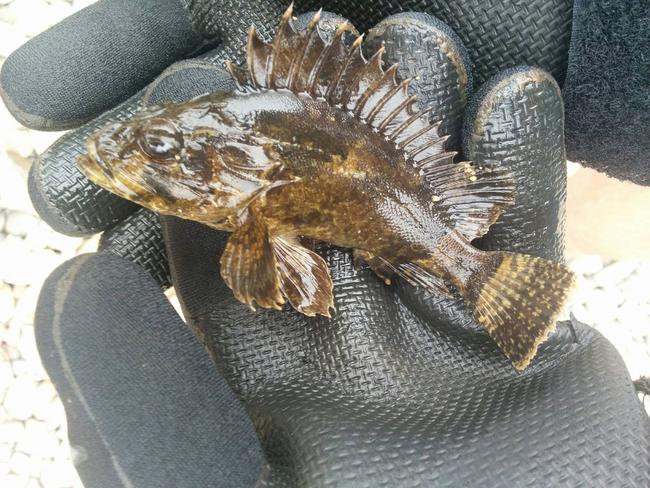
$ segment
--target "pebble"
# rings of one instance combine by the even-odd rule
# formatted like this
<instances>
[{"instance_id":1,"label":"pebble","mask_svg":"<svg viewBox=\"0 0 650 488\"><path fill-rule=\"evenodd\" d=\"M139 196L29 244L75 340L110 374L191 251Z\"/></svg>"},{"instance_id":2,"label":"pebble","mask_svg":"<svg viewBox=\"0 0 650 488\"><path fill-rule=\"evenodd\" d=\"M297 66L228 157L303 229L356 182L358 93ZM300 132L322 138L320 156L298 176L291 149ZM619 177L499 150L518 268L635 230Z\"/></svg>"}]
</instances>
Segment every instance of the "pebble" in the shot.
<instances>
[{"instance_id":1,"label":"pebble","mask_svg":"<svg viewBox=\"0 0 650 488\"><path fill-rule=\"evenodd\" d=\"M61 252L72 253L77 249L80 244L81 239L69 237L54 231L44 221L37 221L37 223L30 228L24 240L24 245L33 250L38 250L46 248Z\"/></svg>"},{"instance_id":2,"label":"pebble","mask_svg":"<svg viewBox=\"0 0 650 488\"><path fill-rule=\"evenodd\" d=\"M15 236L22 237L26 236L31 230L38 226L39 220L35 215L18 211L13 211L8 214L4 228L7 233Z\"/></svg>"},{"instance_id":3,"label":"pebble","mask_svg":"<svg viewBox=\"0 0 650 488\"><path fill-rule=\"evenodd\" d=\"M54 488L65 488L75 484L77 477L76 472L69 461L57 461L55 460L44 464L40 480L43 485Z\"/></svg>"},{"instance_id":4,"label":"pebble","mask_svg":"<svg viewBox=\"0 0 650 488\"><path fill-rule=\"evenodd\" d=\"M12 366L10 362L0 362L0 404L2 404L2 400L4 397L7 389L10 384L12 384L15 378Z\"/></svg>"},{"instance_id":5,"label":"pebble","mask_svg":"<svg viewBox=\"0 0 650 488\"><path fill-rule=\"evenodd\" d=\"M601 256L595 255L585 255L580 257L579 257L570 262L569 266L571 270L577 274L582 275L592 275L602 270L603 266L603 261Z\"/></svg>"},{"instance_id":6,"label":"pebble","mask_svg":"<svg viewBox=\"0 0 650 488\"><path fill-rule=\"evenodd\" d=\"M57 400L57 394L52 384L48 381L44 381L38 385L34 400L33 416L37 419L44 421L50 430L54 430L52 427L50 417L58 422L60 419L57 415L52 416L53 406L52 408L53 400ZM54 429L58 426L54 425Z\"/></svg>"},{"instance_id":7,"label":"pebble","mask_svg":"<svg viewBox=\"0 0 650 488\"><path fill-rule=\"evenodd\" d=\"M26 42L27 38L20 32L21 31L5 22L2 26L2 43L0 43L0 57L5 58L11 54L16 49Z\"/></svg>"},{"instance_id":8,"label":"pebble","mask_svg":"<svg viewBox=\"0 0 650 488\"><path fill-rule=\"evenodd\" d=\"M17 420L24 421L30 418L34 413L35 407L35 403L38 399L38 393L37 389L38 385L33 381L19 377L10 385L4 399L4 406L10 416Z\"/></svg>"},{"instance_id":9,"label":"pebble","mask_svg":"<svg viewBox=\"0 0 650 488\"><path fill-rule=\"evenodd\" d=\"M13 450L12 449L10 445L5 443L0 443L0 465L2 465L8 463L11 458Z\"/></svg>"},{"instance_id":10,"label":"pebble","mask_svg":"<svg viewBox=\"0 0 650 488\"><path fill-rule=\"evenodd\" d=\"M20 336L18 344L22 359L29 360L35 357L40 357L36 344L33 322L33 320L22 321L20 328Z\"/></svg>"},{"instance_id":11,"label":"pebble","mask_svg":"<svg viewBox=\"0 0 650 488\"><path fill-rule=\"evenodd\" d=\"M8 157L4 157L0 152L0 175L3 175L0 179L0 208L36 214L28 194L27 187L27 170L10 161Z\"/></svg>"},{"instance_id":12,"label":"pebble","mask_svg":"<svg viewBox=\"0 0 650 488\"><path fill-rule=\"evenodd\" d=\"M10 463L12 472L16 474L30 476L30 457L26 454L15 450L10 459Z\"/></svg>"},{"instance_id":13,"label":"pebble","mask_svg":"<svg viewBox=\"0 0 650 488\"><path fill-rule=\"evenodd\" d=\"M612 288L616 285L624 280L634 272L638 265L637 261L629 260L625 260L612 263L607 266L599 272L593 276L595 284L604 288Z\"/></svg>"},{"instance_id":14,"label":"pebble","mask_svg":"<svg viewBox=\"0 0 650 488\"><path fill-rule=\"evenodd\" d=\"M0 280L15 285L29 285L35 283L40 283L48 276L50 272L65 260L65 258L53 251L45 249L37 250L29 250L24 244L23 240L18 237L9 234L7 238L0 242L0 256L12 256L0 268ZM25 263L31 264L25 267Z\"/></svg>"},{"instance_id":15,"label":"pebble","mask_svg":"<svg viewBox=\"0 0 650 488\"><path fill-rule=\"evenodd\" d=\"M0 324L3 324L7 322L12 318L14 309L15 301L13 295L13 291L11 287L6 283L0 282Z\"/></svg>"},{"instance_id":16,"label":"pebble","mask_svg":"<svg viewBox=\"0 0 650 488\"><path fill-rule=\"evenodd\" d=\"M79 254L88 253L92 253L96 252L99 244L100 237L98 234L87 239L83 239L76 251L78 255Z\"/></svg>"},{"instance_id":17,"label":"pebble","mask_svg":"<svg viewBox=\"0 0 650 488\"><path fill-rule=\"evenodd\" d=\"M33 324L34 314L38 299L41 287L38 285L32 285L27 287L18 300L17 300L13 317L19 324ZM33 328L32 328L26 332L33 334Z\"/></svg>"},{"instance_id":18,"label":"pebble","mask_svg":"<svg viewBox=\"0 0 650 488\"><path fill-rule=\"evenodd\" d=\"M13 446L24 435L25 427L23 422L16 420L11 420L11 421L0 423L0 443L5 443L9 444Z\"/></svg>"},{"instance_id":19,"label":"pebble","mask_svg":"<svg viewBox=\"0 0 650 488\"><path fill-rule=\"evenodd\" d=\"M16 377L20 377L32 381L37 382L49 379L44 369L39 357L29 361L21 357L19 359L15 359L12 363L13 370Z\"/></svg>"},{"instance_id":20,"label":"pebble","mask_svg":"<svg viewBox=\"0 0 650 488\"><path fill-rule=\"evenodd\" d=\"M20 328L10 321L9 323L0 327L0 342L8 346L15 347L17 348L20 340Z\"/></svg>"},{"instance_id":21,"label":"pebble","mask_svg":"<svg viewBox=\"0 0 650 488\"><path fill-rule=\"evenodd\" d=\"M14 473L9 473L11 474L6 475L3 483L3 488L24 488L28 482L30 476L24 475L18 475Z\"/></svg>"},{"instance_id":22,"label":"pebble","mask_svg":"<svg viewBox=\"0 0 650 488\"><path fill-rule=\"evenodd\" d=\"M64 408L55 391L54 390L54 395L50 401L41 405L35 413L35 418L42 418L47 424L49 429L56 432L58 437L61 439L66 436L66 417Z\"/></svg>"},{"instance_id":23,"label":"pebble","mask_svg":"<svg viewBox=\"0 0 650 488\"><path fill-rule=\"evenodd\" d=\"M54 433L50 431L44 422L33 419L30 419L25 422L25 431L23 436L14 448L18 451L39 456L46 458L51 458L55 456L59 450L59 442Z\"/></svg>"}]
</instances>

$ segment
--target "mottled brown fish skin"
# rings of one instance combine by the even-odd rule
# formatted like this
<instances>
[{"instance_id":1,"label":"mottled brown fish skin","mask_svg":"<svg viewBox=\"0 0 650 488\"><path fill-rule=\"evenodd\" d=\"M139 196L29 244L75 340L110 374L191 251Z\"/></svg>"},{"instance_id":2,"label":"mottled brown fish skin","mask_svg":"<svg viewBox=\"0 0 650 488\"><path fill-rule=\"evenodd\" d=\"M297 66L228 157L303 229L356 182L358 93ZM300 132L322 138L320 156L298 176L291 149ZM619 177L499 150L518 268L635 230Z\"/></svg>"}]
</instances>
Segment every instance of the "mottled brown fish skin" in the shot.
<instances>
[{"instance_id":1,"label":"mottled brown fish skin","mask_svg":"<svg viewBox=\"0 0 650 488\"><path fill-rule=\"evenodd\" d=\"M270 190L266 195L261 210L271 228L279 234L300 235L332 243L338 246L364 250L395 263L427 257L436 251L438 239L448 232L432 200L433 194L426 186L423 179L405 159L402 151L357 119L340 110L333 110L325 103L283 92L280 96L271 97L267 94L245 95L251 98L263 98L266 109L256 113L253 130L274 141L273 146L283 160L283 168L278 176L283 179L298 178L297 182ZM296 99L302 106L297 112L281 110L285 97Z\"/></svg>"},{"instance_id":2,"label":"mottled brown fish skin","mask_svg":"<svg viewBox=\"0 0 650 488\"><path fill-rule=\"evenodd\" d=\"M88 139L88 155L79 161L79 168L93 181L115 193L158 212L195 220L232 233L221 257L221 275L239 300L251 306L280 309L286 301L305 316L328 315L334 306L330 272L322 257L302 245L301 238L311 238L351 249L388 283L394 274L433 292L449 293L448 285L456 288L474 311L474 315L518 370L527 366L550 331L571 287L574 277L564 266L535 257L503 252L482 252L469 243L484 234L514 198L515 182L506 170L453 162L455 154L444 150L445 139L408 92L408 81L396 82L396 66L383 70L380 50L367 62L361 53L361 37L348 47L343 38L351 27L343 23L328 42L318 32L318 13L301 33L293 29L291 7L284 13L274 41L269 45L257 37L254 27L249 34L246 69L227 65L239 89L233 93L216 92L184 103L171 103L145 109L126 122L110 125Z\"/></svg>"}]
</instances>

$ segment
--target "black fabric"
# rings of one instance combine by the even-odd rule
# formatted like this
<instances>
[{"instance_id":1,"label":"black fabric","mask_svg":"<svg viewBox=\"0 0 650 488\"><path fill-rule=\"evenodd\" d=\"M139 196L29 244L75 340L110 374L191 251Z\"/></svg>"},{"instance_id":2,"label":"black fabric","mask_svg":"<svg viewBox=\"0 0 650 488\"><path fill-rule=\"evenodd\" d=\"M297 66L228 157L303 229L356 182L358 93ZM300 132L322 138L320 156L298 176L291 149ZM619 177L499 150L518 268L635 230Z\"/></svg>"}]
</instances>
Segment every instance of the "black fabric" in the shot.
<instances>
[{"instance_id":1,"label":"black fabric","mask_svg":"<svg viewBox=\"0 0 650 488\"><path fill-rule=\"evenodd\" d=\"M70 442L75 455L75 464L86 488L136 487L141 488L204 488L208 486L240 488L253 485L262 468L261 450L248 416L195 338L179 318L154 281L140 267L112 254L82 255L64 264L48 278L40 295L35 324L39 353L66 407Z\"/></svg>"},{"instance_id":2,"label":"black fabric","mask_svg":"<svg viewBox=\"0 0 650 488\"><path fill-rule=\"evenodd\" d=\"M146 209L140 209L115 226L102 234L98 250L113 253L141 266L164 288L171 286L168 264L165 252L159 218L158 214Z\"/></svg>"},{"instance_id":3,"label":"black fabric","mask_svg":"<svg viewBox=\"0 0 650 488\"><path fill-rule=\"evenodd\" d=\"M119 103L149 82L174 60L191 55L204 44L203 38L192 29L178 0L143 0L136 2L125 0L100 0L27 42L4 61L0 75L0 94L14 116L26 126L41 130L60 130L75 127Z\"/></svg>"},{"instance_id":4,"label":"black fabric","mask_svg":"<svg viewBox=\"0 0 650 488\"><path fill-rule=\"evenodd\" d=\"M650 185L650 3L644 0L611 1L607 0L576 0L568 70L564 91L567 123L566 132L568 157L618 178L630 180L643 185Z\"/></svg>"}]
</instances>

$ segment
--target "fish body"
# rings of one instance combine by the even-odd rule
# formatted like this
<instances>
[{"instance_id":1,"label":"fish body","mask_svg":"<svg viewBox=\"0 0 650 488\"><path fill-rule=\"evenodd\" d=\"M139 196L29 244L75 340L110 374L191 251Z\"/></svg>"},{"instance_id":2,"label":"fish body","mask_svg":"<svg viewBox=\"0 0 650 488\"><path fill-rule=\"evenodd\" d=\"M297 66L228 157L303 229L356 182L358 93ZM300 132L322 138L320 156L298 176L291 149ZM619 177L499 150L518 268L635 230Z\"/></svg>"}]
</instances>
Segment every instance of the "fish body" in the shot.
<instances>
[{"instance_id":1,"label":"fish body","mask_svg":"<svg viewBox=\"0 0 650 488\"><path fill-rule=\"evenodd\" d=\"M538 345L552 329L574 277L560 264L521 254L479 251L469 243L483 234L513 200L515 188L513 177L499 168L477 168L468 163L457 163L427 111L418 110L414 97L408 96L408 82L396 82L396 66L383 71L380 51L368 61L361 55L360 38L348 47L342 37L350 28L344 23L329 42L320 37L317 14L304 32L296 32L291 23L291 7L284 15L273 43L265 44L251 29L246 69L227 65L239 89L232 93L216 92L187 102L167 104L142 111L127 122L106 127L88 140L88 154L78 165L95 182L124 197L159 212L191 219L232 233L221 259L221 274L238 299L247 304L279 309L287 301L302 314L329 316L334 305L330 272L322 258L303 243L313 239L352 249L388 284L394 275L438 293L448 293L455 287L474 311L474 315L518 369L524 368L536 353Z\"/></svg>"}]
</instances>

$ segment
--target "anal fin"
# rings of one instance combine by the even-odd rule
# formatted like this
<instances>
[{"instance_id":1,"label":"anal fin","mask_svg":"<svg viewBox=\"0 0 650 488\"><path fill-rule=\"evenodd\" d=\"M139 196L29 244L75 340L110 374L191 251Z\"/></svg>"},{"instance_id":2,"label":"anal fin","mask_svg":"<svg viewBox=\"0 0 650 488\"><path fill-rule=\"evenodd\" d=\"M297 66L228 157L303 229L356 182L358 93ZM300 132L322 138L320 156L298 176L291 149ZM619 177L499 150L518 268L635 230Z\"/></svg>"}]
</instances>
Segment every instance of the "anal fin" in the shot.
<instances>
[{"instance_id":1,"label":"anal fin","mask_svg":"<svg viewBox=\"0 0 650 488\"><path fill-rule=\"evenodd\" d=\"M417 261L400 264L396 268L397 274L416 287L422 287L432 292L442 294L448 296L453 296L443 279L426 269L427 263L424 261Z\"/></svg>"},{"instance_id":2,"label":"anal fin","mask_svg":"<svg viewBox=\"0 0 650 488\"><path fill-rule=\"evenodd\" d=\"M358 249L353 249L353 261L356 266L360 266L362 262L365 262L376 275L380 278L388 285L392 283L392 278L395 274L394 269L385 261L369 252Z\"/></svg>"},{"instance_id":3,"label":"anal fin","mask_svg":"<svg viewBox=\"0 0 650 488\"><path fill-rule=\"evenodd\" d=\"M294 309L308 316L320 315L330 317L330 309L334 309L333 292L333 286L327 263L319 255L303 246L295 238L276 236L271 239L279 273L282 292Z\"/></svg>"},{"instance_id":4,"label":"anal fin","mask_svg":"<svg viewBox=\"0 0 650 488\"><path fill-rule=\"evenodd\" d=\"M364 259L375 273L387 283L385 284L390 284L390 278L395 275L400 277L412 285L418 287L424 288L431 292L451 296L452 294L444 280L440 277L430 271L431 263L426 260L419 260L412 262L406 262L398 264L394 264L383 258L367 253L357 251L360 257ZM355 257L357 256L355 251Z\"/></svg>"},{"instance_id":5,"label":"anal fin","mask_svg":"<svg viewBox=\"0 0 650 488\"><path fill-rule=\"evenodd\" d=\"M264 308L280 309L285 301L281 290L281 286L277 270L274 250L268 238L268 229L263 219L252 210L247 210L242 225L231 234L221 258L220 265L221 275L238 300L248 305L254 310L254 302Z\"/></svg>"}]
</instances>

